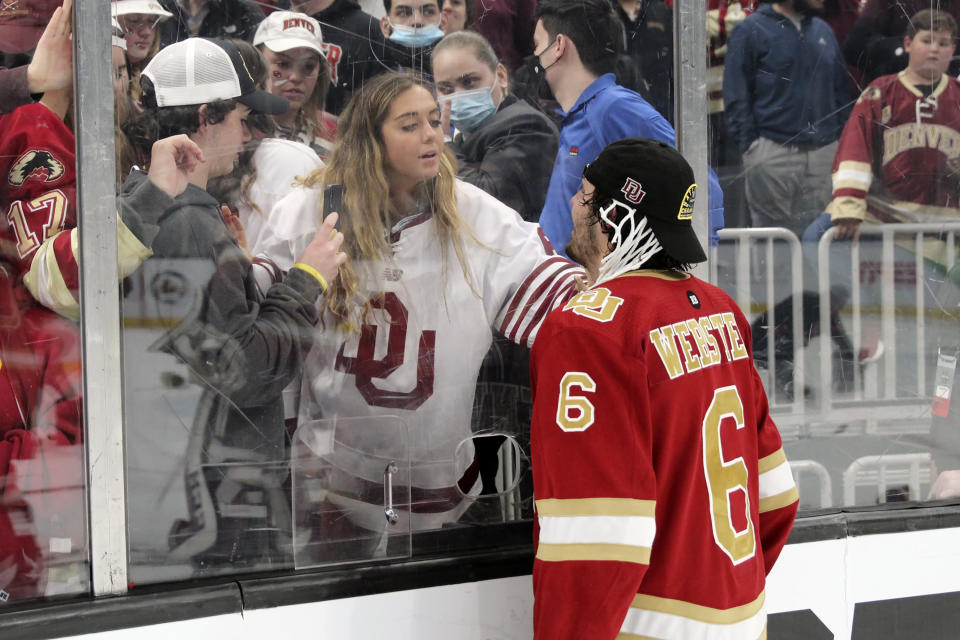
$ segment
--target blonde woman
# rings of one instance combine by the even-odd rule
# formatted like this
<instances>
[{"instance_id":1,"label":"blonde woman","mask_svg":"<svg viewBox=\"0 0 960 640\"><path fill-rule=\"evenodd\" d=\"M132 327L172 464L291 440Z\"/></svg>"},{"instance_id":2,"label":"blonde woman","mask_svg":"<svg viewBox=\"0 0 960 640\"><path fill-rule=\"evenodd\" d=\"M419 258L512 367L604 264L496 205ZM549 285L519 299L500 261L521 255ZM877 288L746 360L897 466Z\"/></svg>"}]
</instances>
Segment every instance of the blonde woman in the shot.
<instances>
[{"instance_id":1,"label":"blonde woman","mask_svg":"<svg viewBox=\"0 0 960 640\"><path fill-rule=\"evenodd\" d=\"M111 5L111 11L123 31L127 46L126 54L127 58L131 97L138 102L141 98L140 73L160 49L160 39L157 32L159 23L172 17L172 13L168 12L155 0L114 0Z\"/></svg>"},{"instance_id":2,"label":"blonde woman","mask_svg":"<svg viewBox=\"0 0 960 640\"><path fill-rule=\"evenodd\" d=\"M456 179L455 159L444 145L440 122L441 111L431 86L413 75L390 73L370 79L340 115L338 140L326 167L311 174L306 186L291 193L274 208L268 229L272 237L264 243L271 257L286 268L317 228L325 186L343 184L342 228L349 260L325 297L314 348L305 364L299 404L299 426L308 432L314 450L328 456L330 470L327 503L350 512L349 522L377 535L386 533L382 506L374 507L384 470L380 460L402 441L409 445L413 506L400 512L398 527L431 528L456 520L469 504L462 496L474 489L472 481L459 482L453 461L458 444L470 436L471 410L478 369L491 343L491 328L516 341L531 345L544 315L573 292L579 268L552 253L537 225L524 222L517 213L479 189ZM407 426L390 437L379 427L390 421Z\"/></svg>"}]
</instances>

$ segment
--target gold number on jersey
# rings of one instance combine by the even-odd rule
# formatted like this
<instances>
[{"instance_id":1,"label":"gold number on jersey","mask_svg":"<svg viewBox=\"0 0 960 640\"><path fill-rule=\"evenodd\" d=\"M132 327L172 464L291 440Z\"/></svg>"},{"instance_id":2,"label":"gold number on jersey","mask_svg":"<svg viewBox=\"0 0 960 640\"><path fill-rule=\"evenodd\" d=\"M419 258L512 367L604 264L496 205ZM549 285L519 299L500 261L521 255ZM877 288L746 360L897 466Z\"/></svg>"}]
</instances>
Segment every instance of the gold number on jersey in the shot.
<instances>
[{"instance_id":1,"label":"gold number on jersey","mask_svg":"<svg viewBox=\"0 0 960 640\"><path fill-rule=\"evenodd\" d=\"M610 295L610 291L605 288L597 288L580 293L569 301L564 307L564 311L570 310L579 315L602 322L607 322L612 320L617 310L623 302L622 298Z\"/></svg>"},{"instance_id":2,"label":"gold number on jersey","mask_svg":"<svg viewBox=\"0 0 960 640\"><path fill-rule=\"evenodd\" d=\"M567 372L561 379L556 421L559 427L565 432L577 432L584 431L592 425L594 420L594 405L585 396L572 393L574 388L578 388L582 392L591 393L596 391L596 384L589 374L582 372Z\"/></svg>"},{"instance_id":3,"label":"gold number on jersey","mask_svg":"<svg viewBox=\"0 0 960 640\"><path fill-rule=\"evenodd\" d=\"M715 542L736 565L754 557L756 544L748 489L748 470L743 458L738 456L730 460L725 459L721 427L725 419L734 419L737 430L744 428L744 409L737 389L734 385L715 389L712 401L703 419L703 435L702 439L704 471L710 501L712 526ZM746 527L738 531L733 524L731 495L742 492L745 513Z\"/></svg>"},{"instance_id":4,"label":"gold number on jersey","mask_svg":"<svg viewBox=\"0 0 960 640\"><path fill-rule=\"evenodd\" d=\"M14 231L17 241L17 247L20 258L24 258L37 248L43 241L61 231L64 225L65 213L67 206L67 198L64 193L59 190L53 190L28 202L20 201L14 201L6 215ZM36 222L35 216L45 211L45 219L42 224L43 238L38 237L34 229L41 225L31 224L31 221Z\"/></svg>"}]
</instances>

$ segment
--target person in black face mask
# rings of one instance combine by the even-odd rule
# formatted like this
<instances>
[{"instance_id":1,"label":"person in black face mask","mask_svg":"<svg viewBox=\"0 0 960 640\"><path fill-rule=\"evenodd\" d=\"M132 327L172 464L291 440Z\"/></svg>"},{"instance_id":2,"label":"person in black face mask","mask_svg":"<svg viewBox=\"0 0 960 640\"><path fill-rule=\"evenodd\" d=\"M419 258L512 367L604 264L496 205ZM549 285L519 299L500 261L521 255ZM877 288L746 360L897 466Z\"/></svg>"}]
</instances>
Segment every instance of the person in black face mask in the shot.
<instances>
[{"instance_id":1,"label":"person in black face mask","mask_svg":"<svg viewBox=\"0 0 960 640\"><path fill-rule=\"evenodd\" d=\"M623 27L609 0L541 0L536 13L537 20L534 32L534 50L541 76L560 105L562 119L558 150L540 221L541 226L555 248L560 251L568 245L573 227L569 202L578 187L583 168L596 157L606 145L626 137L652 138L673 145L674 131L670 124L641 95L618 84L615 77L616 60L624 51Z\"/></svg>"}]
</instances>

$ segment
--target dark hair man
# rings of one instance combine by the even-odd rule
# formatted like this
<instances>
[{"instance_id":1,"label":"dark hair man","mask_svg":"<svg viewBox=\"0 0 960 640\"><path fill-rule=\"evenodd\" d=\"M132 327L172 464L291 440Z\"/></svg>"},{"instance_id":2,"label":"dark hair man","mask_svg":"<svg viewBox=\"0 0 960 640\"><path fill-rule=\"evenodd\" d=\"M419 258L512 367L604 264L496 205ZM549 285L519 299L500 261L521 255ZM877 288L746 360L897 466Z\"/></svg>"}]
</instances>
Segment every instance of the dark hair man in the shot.
<instances>
[{"instance_id":1,"label":"dark hair man","mask_svg":"<svg viewBox=\"0 0 960 640\"><path fill-rule=\"evenodd\" d=\"M535 639L692 638L763 638L766 626L764 581L786 541L797 509L798 494L751 355L750 325L729 295L686 272L687 265L707 259L691 225L696 186L691 168L677 151L660 141L632 138L610 144L584 171L580 188L571 200L574 227L571 249L584 261L592 286L549 315L532 349L531 376L534 398L531 444L538 530L533 576Z\"/></svg>"},{"instance_id":2,"label":"dark hair man","mask_svg":"<svg viewBox=\"0 0 960 640\"><path fill-rule=\"evenodd\" d=\"M539 72L561 107L563 115L557 153L543 209L539 221L545 233L558 252L565 253L573 227L568 203L578 186L584 167L595 158L607 144L626 137L643 136L674 144L674 131L668 121L637 93L618 85L614 73L617 59L624 49L624 30L610 0L544 0L537 6L534 36L534 55L538 58ZM722 198L717 184L715 189L711 185L711 206L717 205ZM722 227L722 220L714 224L711 214L712 227ZM716 217L723 218L721 208Z\"/></svg>"},{"instance_id":3,"label":"dark hair man","mask_svg":"<svg viewBox=\"0 0 960 640\"><path fill-rule=\"evenodd\" d=\"M273 115L288 111L289 103L283 98L258 90L236 46L224 41L193 38L163 48L142 71L143 101L146 111L137 121L137 136L142 146L175 131L185 132L200 149L204 158L189 172L187 189L157 218L144 218L145 231L132 231L151 240L152 256L143 269L178 282L191 282L199 298L180 323L165 321L174 326L148 349L125 348L126 371L149 370L144 364L158 351L173 354L187 366L202 388L185 463L190 520L177 523L169 537L174 556L183 559L205 555L229 563L260 557L278 549L278 541L251 538L251 530L288 529L280 486L288 466L281 392L296 376L313 341L316 303L346 257L337 251L344 237L333 229L335 215L329 217L286 275L259 295L250 262L221 213L219 202L205 190L208 180L231 172L245 141L251 137L245 121L252 111ZM157 459L153 435L181 429L179 418L169 412L143 410L163 386L159 370L125 387L129 420L130 493L150 502L149 471L167 463ZM124 195L137 187L148 177L136 171L124 186ZM249 505L251 500L264 502L261 509L231 510L227 503ZM216 492L223 482L235 490Z\"/></svg>"}]
</instances>

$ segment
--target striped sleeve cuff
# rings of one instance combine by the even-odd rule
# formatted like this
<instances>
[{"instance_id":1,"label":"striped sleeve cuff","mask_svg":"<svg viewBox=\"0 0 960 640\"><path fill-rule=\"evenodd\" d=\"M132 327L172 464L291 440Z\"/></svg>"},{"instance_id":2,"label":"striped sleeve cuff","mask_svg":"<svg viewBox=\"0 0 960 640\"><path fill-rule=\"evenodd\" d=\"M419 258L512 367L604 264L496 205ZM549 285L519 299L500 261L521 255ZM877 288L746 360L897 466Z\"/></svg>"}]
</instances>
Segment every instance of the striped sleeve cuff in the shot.
<instances>
[{"instance_id":1,"label":"striped sleeve cuff","mask_svg":"<svg viewBox=\"0 0 960 640\"><path fill-rule=\"evenodd\" d=\"M590 499L555 499L537 500L536 505L540 529L537 559L544 561L615 561L648 564L656 530L654 501L619 498L594 498Z\"/></svg>"},{"instance_id":2,"label":"striped sleeve cuff","mask_svg":"<svg viewBox=\"0 0 960 640\"><path fill-rule=\"evenodd\" d=\"M763 513L781 508L796 502L799 498L798 493L789 464L782 449L778 450L772 454L763 458L758 461L759 481L759 512Z\"/></svg>"}]
</instances>

